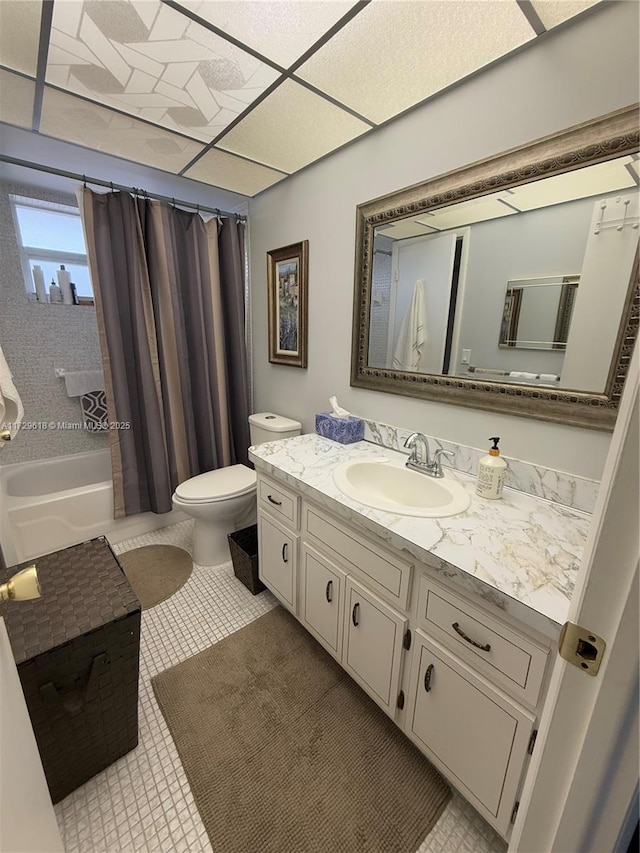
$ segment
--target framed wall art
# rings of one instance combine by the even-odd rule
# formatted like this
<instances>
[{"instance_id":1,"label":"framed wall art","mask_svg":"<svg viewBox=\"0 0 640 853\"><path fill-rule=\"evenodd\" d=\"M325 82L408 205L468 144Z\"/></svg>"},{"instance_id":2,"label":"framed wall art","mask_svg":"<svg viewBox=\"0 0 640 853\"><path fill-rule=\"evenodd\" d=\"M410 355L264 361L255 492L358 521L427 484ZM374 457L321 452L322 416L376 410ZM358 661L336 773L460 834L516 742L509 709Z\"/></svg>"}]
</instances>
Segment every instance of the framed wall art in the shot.
<instances>
[{"instance_id":1,"label":"framed wall art","mask_svg":"<svg viewBox=\"0 0 640 853\"><path fill-rule=\"evenodd\" d=\"M307 318L308 240L267 252L268 300L269 347L269 362L303 368L307 368Z\"/></svg>"}]
</instances>

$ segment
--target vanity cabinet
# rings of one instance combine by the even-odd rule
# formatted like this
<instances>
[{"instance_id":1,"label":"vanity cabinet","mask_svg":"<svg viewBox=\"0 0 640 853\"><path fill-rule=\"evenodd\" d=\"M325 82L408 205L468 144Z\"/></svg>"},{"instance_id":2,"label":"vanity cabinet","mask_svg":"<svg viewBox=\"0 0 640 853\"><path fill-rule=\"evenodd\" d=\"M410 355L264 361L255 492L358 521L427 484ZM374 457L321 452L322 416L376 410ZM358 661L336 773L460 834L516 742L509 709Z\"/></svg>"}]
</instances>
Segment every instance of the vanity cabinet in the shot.
<instances>
[{"instance_id":1,"label":"vanity cabinet","mask_svg":"<svg viewBox=\"0 0 640 853\"><path fill-rule=\"evenodd\" d=\"M344 643L343 666L363 688L392 717L395 713L402 662L402 643L408 620L352 578L348 576L346 584L344 627Z\"/></svg>"},{"instance_id":2,"label":"vanity cabinet","mask_svg":"<svg viewBox=\"0 0 640 853\"><path fill-rule=\"evenodd\" d=\"M509 827L518 785L535 721L534 715L510 700L483 678L418 629L415 633L413 658L409 682L406 733L448 778L455 778L457 786L480 812L492 815L494 825L504 835Z\"/></svg>"},{"instance_id":3,"label":"vanity cabinet","mask_svg":"<svg viewBox=\"0 0 640 853\"><path fill-rule=\"evenodd\" d=\"M346 574L330 560L305 543L301 550L301 606L300 619L305 626L315 637L339 662L342 658L343 618Z\"/></svg>"},{"instance_id":4,"label":"vanity cabinet","mask_svg":"<svg viewBox=\"0 0 640 853\"><path fill-rule=\"evenodd\" d=\"M542 702L551 644L484 600L456 588L427 566L418 563L404 552L392 550L385 541L333 515L295 492L260 475L258 491L260 578L339 663L494 828L507 839Z\"/></svg>"}]
</instances>

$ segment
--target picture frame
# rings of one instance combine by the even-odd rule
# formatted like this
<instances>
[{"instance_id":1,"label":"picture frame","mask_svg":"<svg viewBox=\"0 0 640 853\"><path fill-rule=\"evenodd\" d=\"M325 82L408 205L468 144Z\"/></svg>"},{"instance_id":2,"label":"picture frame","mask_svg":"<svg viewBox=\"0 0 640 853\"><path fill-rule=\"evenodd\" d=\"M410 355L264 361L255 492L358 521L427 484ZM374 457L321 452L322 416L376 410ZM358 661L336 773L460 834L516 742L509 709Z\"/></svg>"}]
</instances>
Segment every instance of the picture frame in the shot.
<instances>
[{"instance_id":1,"label":"picture frame","mask_svg":"<svg viewBox=\"0 0 640 853\"><path fill-rule=\"evenodd\" d=\"M300 242L267 252L268 308L269 362L303 368L307 368L308 296L308 239Z\"/></svg>"}]
</instances>

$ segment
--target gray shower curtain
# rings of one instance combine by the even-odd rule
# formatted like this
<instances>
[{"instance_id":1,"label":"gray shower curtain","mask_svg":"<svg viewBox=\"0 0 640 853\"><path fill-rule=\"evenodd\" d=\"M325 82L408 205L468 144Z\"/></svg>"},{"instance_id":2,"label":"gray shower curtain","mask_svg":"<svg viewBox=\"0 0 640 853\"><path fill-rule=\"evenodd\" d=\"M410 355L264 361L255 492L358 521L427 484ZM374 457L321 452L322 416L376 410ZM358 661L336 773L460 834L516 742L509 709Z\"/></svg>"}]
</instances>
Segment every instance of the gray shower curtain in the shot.
<instances>
[{"instance_id":1,"label":"gray shower curtain","mask_svg":"<svg viewBox=\"0 0 640 853\"><path fill-rule=\"evenodd\" d=\"M162 513L172 510L171 495L177 484L199 473L247 460L249 408L245 342L244 270L244 224L228 218L220 222L214 218L205 223L199 214L189 213L162 202L118 192L100 194L85 188L82 194L85 235L96 306L110 424L109 431L116 518L146 511Z\"/></svg>"}]
</instances>

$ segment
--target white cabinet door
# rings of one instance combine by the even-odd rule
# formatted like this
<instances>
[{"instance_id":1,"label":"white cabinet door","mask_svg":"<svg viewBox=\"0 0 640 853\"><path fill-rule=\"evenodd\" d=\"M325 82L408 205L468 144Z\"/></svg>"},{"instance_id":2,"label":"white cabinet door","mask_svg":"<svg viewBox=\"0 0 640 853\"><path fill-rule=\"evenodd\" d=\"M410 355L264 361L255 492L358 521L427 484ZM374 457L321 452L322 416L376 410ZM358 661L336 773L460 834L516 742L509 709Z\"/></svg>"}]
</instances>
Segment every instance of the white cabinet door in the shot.
<instances>
[{"instance_id":1,"label":"white cabinet door","mask_svg":"<svg viewBox=\"0 0 640 853\"><path fill-rule=\"evenodd\" d=\"M330 561L307 545L303 543L301 557L301 620L305 626L332 655L340 661L342 653L343 620L342 619L344 592L346 575Z\"/></svg>"},{"instance_id":2,"label":"white cabinet door","mask_svg":"<svg viewBox=\"0 0 640 853\"><path fill-rule=\"evenodd\" d=\"M535 718L497 691L462 662L417 629L414 636L415 644L410 682L408 710L406 720L407 732L423 751L503 835L507 832Z\"/></svg>"},{"instance_id":3,"label":"white cabinet door","mask_svg":"<svg viewBox=\"0 0 640 853\"><path fill-rule=\"evenodd\" d=\"M402 660L403 638L407 620L372 593L367 591L352 578L347 576L344 622L344 639L343 666L391 717L395 715Z\"/></svg>"},{"instance_id":4,"label":"white cabinet door","mask_svg":"<svg viewBox=\"0 0 640 853\"><path fill-rule=\"evenodd\" d=\"M259 543L259 576L262 581L290 611L296 614L297 571L296 573L298 537L277 521L260 511L258 521Z\"/></svg>"}]
</instances>

